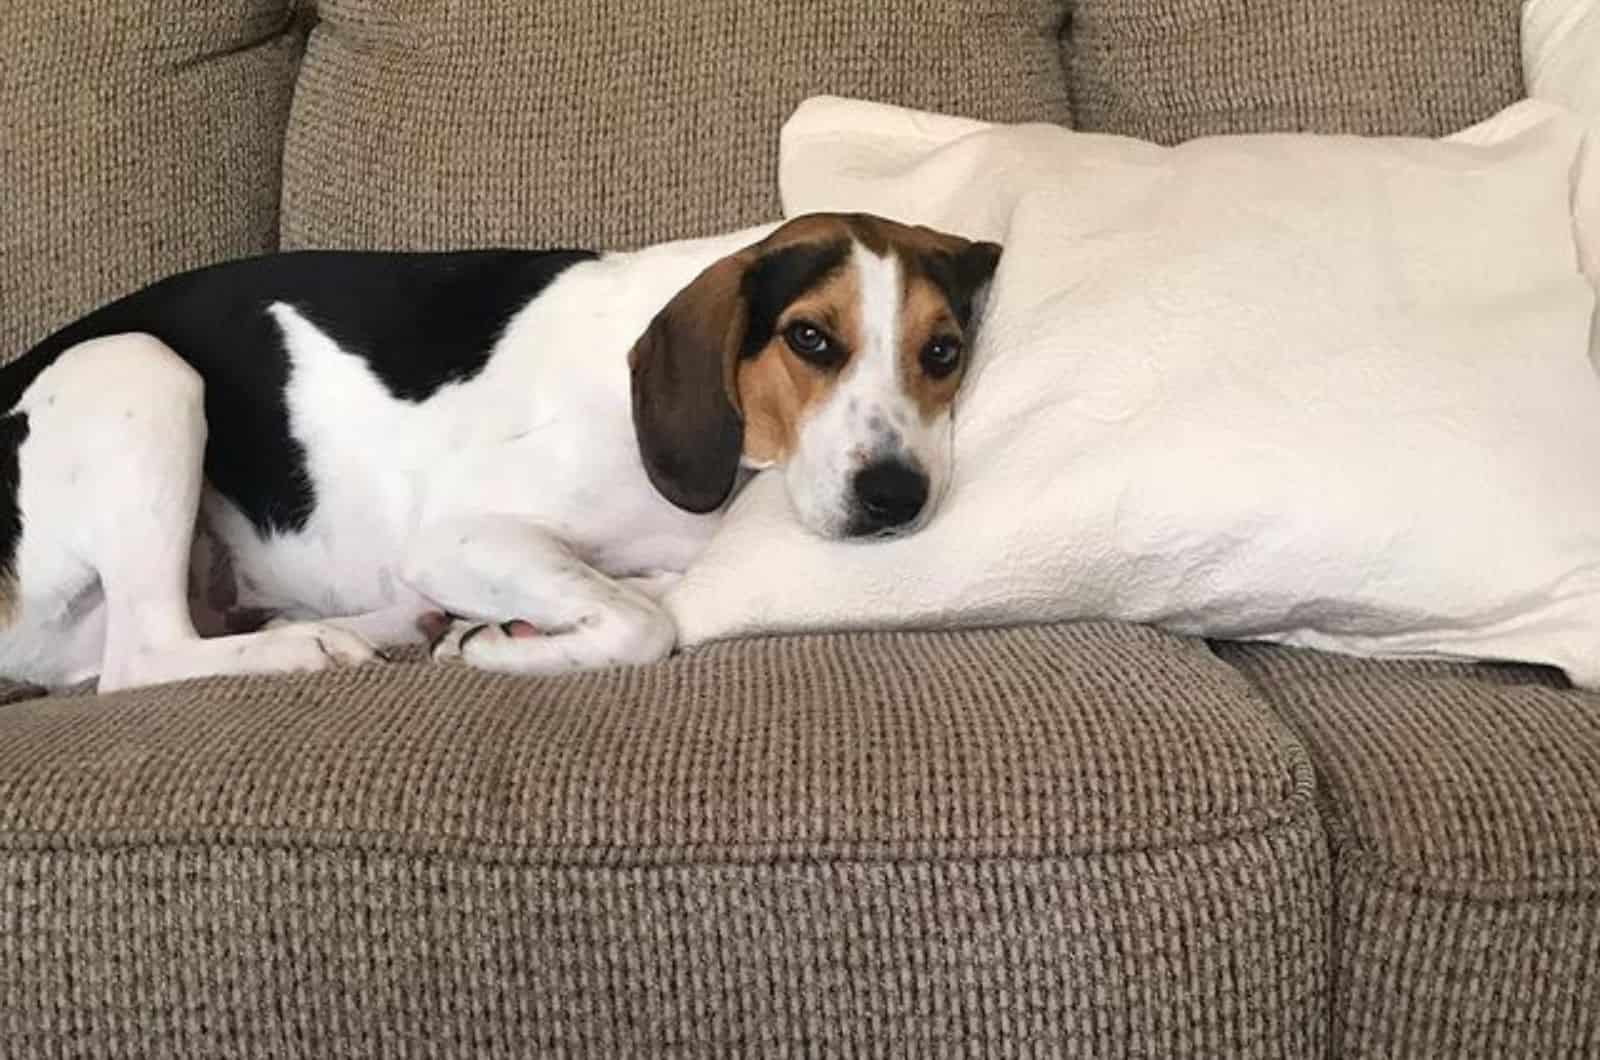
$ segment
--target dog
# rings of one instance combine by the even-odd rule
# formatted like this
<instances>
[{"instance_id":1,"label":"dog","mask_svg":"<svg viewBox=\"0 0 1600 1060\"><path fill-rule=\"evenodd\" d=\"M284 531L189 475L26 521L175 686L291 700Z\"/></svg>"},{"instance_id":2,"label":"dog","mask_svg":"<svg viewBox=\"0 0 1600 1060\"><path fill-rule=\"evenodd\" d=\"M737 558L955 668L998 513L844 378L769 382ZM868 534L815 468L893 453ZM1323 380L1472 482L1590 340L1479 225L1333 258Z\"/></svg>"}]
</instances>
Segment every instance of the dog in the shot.
<instances>
[{"instance_id":1,"label":"dog","mask_svg":"<svg viewBox=\"0 0 1600 1060\"><path fill-rule=\"evenodd\" d=\"M0 629L0 674L49 688L94 682L100 692L208 676L309 671L362 664L404 645L430 646L433 658L529 676L658 661L676 648L676 629L659 596L703 549L736 489L755 472L781 473L796 516L812 532L835 539L911 533L930 518L950 478L952 405L966 373L972 331L1001 254L1000 246L863 214L813 214L784 222L624 251L284 252L208 266L155 283L67 326L0 370Z\"/></svg>"}]
</instances>

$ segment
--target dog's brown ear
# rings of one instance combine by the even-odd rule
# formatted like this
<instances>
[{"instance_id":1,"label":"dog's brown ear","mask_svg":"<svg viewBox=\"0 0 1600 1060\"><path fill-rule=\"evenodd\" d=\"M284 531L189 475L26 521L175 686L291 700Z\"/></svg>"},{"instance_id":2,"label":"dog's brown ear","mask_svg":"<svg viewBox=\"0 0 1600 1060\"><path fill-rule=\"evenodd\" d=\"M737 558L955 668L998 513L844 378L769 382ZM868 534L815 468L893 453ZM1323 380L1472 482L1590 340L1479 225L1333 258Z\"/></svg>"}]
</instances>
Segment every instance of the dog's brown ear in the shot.
<instances>
[{"instance_id":1,"label":"dog's brown ear","mask_svg":"<svg viewBox=\"0 0 1600 1060\"><path fill-rule=\"evenodd\" d=\"M679 508L695 513L713 512L729 497L737 475L744 440L735 373L749 313L741 287L751 254L743 251L711 265L659 312L630 353L633 419L639 450L649 478L659 492Z\"/></svg>"}]
</instances>

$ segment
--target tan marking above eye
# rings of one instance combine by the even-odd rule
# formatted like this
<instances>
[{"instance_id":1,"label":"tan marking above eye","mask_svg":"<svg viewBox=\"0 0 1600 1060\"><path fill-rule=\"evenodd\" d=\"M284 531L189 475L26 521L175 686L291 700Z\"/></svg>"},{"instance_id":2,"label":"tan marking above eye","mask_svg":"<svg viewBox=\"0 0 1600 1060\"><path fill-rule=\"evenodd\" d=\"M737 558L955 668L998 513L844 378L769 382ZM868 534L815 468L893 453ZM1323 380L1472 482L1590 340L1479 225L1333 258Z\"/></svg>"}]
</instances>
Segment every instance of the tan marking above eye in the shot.
<instances>
[{"instance_id":1,"label":"tan marking above eye","mask_svg":"<svg viewBox=\"0 0 1600 1060\"><path fill-rule=\"evenodd\" d=\"M860 283L855 268L845 268L836 273L820 286L797 299L780 314L773 338L782 346L785 356L797 357L784 339L786 330L798 321L807 321L820 328L837 347L840 354L846 359L860 349L861 331Z\"/></svg>"},{"instance_id":2,"label":"tan marking above eye","mask_svg":"<svg viewBox=\"0 0 1600 1060\"><path fill-rule=\"evenodd\" d=\"M845 330L836 307L830 304L822 307L820 312L809 313L796 308L786 313L779 327L780 334L785 332L797 322L806 321L817 327L839 346L849 348L842 336Z\"/></svg>"}]
</instances>

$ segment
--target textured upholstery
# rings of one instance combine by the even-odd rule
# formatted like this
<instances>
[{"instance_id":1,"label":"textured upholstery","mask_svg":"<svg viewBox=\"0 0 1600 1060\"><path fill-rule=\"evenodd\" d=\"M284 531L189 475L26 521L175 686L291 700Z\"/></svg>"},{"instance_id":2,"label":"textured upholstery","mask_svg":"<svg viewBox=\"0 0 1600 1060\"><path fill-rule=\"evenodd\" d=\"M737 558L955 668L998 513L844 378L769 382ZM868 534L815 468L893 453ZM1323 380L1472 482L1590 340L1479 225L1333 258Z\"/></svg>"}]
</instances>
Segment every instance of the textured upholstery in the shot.
<instances>
[{"instance_id":1,"label":"textured upholstery","mask_svg":"<svg viewBox=\"0 0 1600 1060\"><path fill-rule=\"evenodd\" d=\"M183 268L269 249L276 245L283 139L303 35L288 0L47 0L10 0L0 5L0 361L16 356L47 334L104 301Z\"/></svg>"},{"instance_id":2,"label":"textured upholstery","mask_svg":"<svg viewBox=\"0 0 1600 1060\"><path fill-rule=\"evenodd\" d=\"M1354 1058L1406 1056L1588 1057L1600 1043L1600 696L1568 691L1559 677L1544 670L1355 660L1281 649L1228 646L1218 650L1252 679L1309 748L1322 785L1325 818L1335 846L1337 930L1335 1021L1337 1055Z\"/></svg>"},{"instance_id":3,"label":"textured upholstery","mask_svg":"<svg viewBox=\"0 0 1600 1060\"><path fill-rule=\"evenodd\" d=\"M997 1055L1021 1055L1045 1041L1072 1042L1096 1055L1314 1056L1325 1045L1326 857L1304 754L1237 676L1199 645L1128 627L1086 626L967 634L798 638L711 649L662 666L532 682L406 664L311 678L213 681L94 699L55 698L0 709L0 1026L38 1054L523 1056L572 1048L594 1055L861 1052L870 1047L921 1057L987 1042Z\"/></svg>"},{"instance_id":4,"label":"textured upholstery","mask_svg":"<svg viewBox=\"0 0 1600 1060\"><path fill-rule=\"evenodd\" d=\"M779 217L775 163L779 127L795 104L816 91L856 95L999 120L1068 120L1057 38L1064 0L653 0L623 6L582 1L424 3L419 0L322 0L289 135L283 232L287 246L421 247L501 244L614 248L741 227Z\"/></svg>"},{"instance_id":5,"label":"textured upholstery","mask_svg":"<svg viewBox=\"0 0 1600 1060\"><path fill-rule=\"evenodd\" d=\"M1066 62L1078 127L1171 143L1208 134L1286 131L1437 136L1455 131L1486 117L1522 96L1518 0L1075 0Z\"/></svg>"}]
</instances>

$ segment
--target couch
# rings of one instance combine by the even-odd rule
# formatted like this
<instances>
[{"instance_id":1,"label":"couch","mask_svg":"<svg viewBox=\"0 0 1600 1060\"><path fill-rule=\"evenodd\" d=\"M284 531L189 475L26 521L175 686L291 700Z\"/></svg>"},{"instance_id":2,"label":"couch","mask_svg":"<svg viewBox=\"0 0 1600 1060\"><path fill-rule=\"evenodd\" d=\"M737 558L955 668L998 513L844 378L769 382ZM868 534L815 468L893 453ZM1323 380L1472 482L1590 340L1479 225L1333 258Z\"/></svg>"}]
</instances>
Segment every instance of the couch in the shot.
<instances>
[{"instance_id":1,"label":"couch","mask_svg":"<svg viewBox=\"0 0 1600 1060\"><path fill-rule=\"evenodd\" d=\"M764 638L685 651L661 665L536 680L487 675L416 659L324 675L194 681L103 697L7 686L0 704L0 1057L462 1057L593 1056L1600 1057L1600 701L1539 668L1355 659L1259 645L1206 643L1131 624L1090 625ZM1004 121L1046 121L1173 142L1200 134L1271 129L1439 136L1521 96L1515 0L1404 4L1357 0L649 0L627 5L561 0L25 0L0 7L0 352L9 357L90 306L182 267L284 247L633 246L777 217L776 131L795 104L820 91Z\"/></svg>"}]
</instances>

